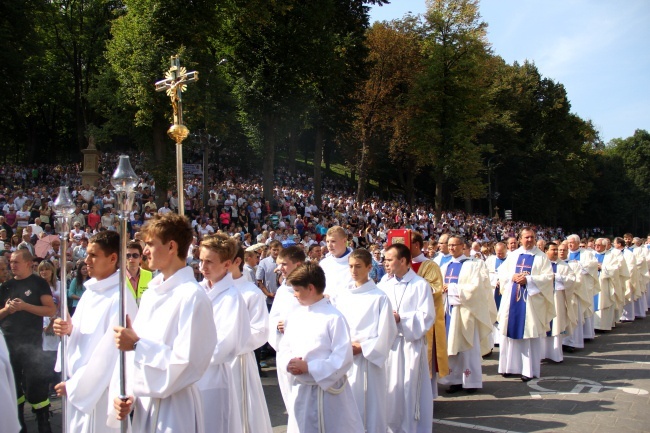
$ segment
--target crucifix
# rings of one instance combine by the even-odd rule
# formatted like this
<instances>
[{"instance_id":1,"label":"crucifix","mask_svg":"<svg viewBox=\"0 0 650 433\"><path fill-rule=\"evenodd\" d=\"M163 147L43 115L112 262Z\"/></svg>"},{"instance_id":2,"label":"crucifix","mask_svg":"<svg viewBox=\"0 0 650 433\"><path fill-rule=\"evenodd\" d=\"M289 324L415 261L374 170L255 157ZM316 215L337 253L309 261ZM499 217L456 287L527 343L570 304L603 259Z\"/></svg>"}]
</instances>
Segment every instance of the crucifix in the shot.
<instances>
[{"instance_id":1,"label":"crucifix","mask_svg":"<svg viewBox=\"0 0 650 433\"><path fill-rule=\"evenodd\" d=\"M171 56L171 67L165 74L165 79L155 83L155 88L157 92L165 91L171 100L173 111L173 123L169 129L167 134L176 142L176 160L178 203L178 211L179 215L184 215L183 161L182 154L182 142L189 134L189 129L183 124L182 105L182 93L187 89L187 84L198 80L198 71L187 72L185 68L180 66L179 55Z\"/></svg>"}]
</instances>

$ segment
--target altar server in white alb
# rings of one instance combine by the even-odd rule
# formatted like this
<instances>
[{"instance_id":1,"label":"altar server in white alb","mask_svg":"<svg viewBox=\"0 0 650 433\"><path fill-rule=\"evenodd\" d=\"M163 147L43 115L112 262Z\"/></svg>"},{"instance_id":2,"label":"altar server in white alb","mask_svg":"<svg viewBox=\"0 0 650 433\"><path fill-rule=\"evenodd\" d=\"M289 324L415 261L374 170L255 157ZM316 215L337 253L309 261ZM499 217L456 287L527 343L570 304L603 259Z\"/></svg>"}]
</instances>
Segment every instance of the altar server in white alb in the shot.
<instances>
[{"instance_id":1,"label":"altar server in white alb","mask_svg":"<svg viewBox=\"0 0 650 433\"><path fill-rule=\"evenodd\" d=\"M240 403L236 389L239 385L235 380L232 369L232 364L240 353L251 336L250 319L246 305L234 282L229 269L236 254L237 244L225 234L217 234L204 237L200 245L200 269L205 279L200 283L211 300L215 325L217 332L217 341L209 367L197 384L202 396L206 432L239 433L243 431Z\"/></svg>"},{"instance_id":2,"label":"altar server in white alb","mask_svg":"<svg viewBox=\"0 0 650 433\"><path fill-rule=\"evenodd\" d=\"M553 273L551 265L545 254L535 246L535 231L525 226L520 232L519 239L521 246L508 254L506 261L498 268L503 297L498 315L498 320L503 337L500 352L498 372L505 376L514 375L520 376L522 381L528 381L535 377L540 377L542 349L542 338L550 328L549 324L555 315L553 285Z\"/></svg>"},{"instance_id":3,"label":"altar server in white alb","mask_svg":"<svg viewBox=\"0 0 650 433\"><path fill-rule=\"evenodd\" d=\"M548 359L554 362L558 363L563 361L563 334L570 333L578 326L578 321L576 311L571 301L574 295L573 291L576 281L576 275L564 260L559 259L558 254L558 245L554 242L550 242L545 245L547 258L549 259L554 275L553 286L554 290L555 312L555 316L552 320L550 326L551 330L546 333L546 337L542 339L543 343L543 348L542 359Z\"/></svg>"},{"instance_id":4,"label":"altar server in white alb","mask_svg":"<svg viewBox=\"0 0 650 433\"><path fill-rule=\"evenodd\" d=\"M326 234L326 242L329 253L319 263L326 275L327 285L324 293L333 299L341 289L345 289L349 284L353 283L348 268L348 256L353 250L347 246L347 236L345 230L339 226L329 228Z\"/></svg>"},{"instance_id":5,"label":"altar server in white alb","mask_svg":"<svg viewBox=\"0 0 650 433\"><path fill-rule=\"evenodd\" d=\"M601 291L594 299L594 305L598 306L594 318L594 327L596 330L607 331L611 330L616 321L615 312L617 303L623 305L624 297L624 293L620 278L620 261L611 251L607 251L607 240L604 238L600 238L595 241L594 246L596 251L595 256L598 262L598 272Z\"/></svg>"},{"instance_id":6,"label":"altar server in white alb","mask_svg":"<svg viewBox=\"0 0 650 433\"><path fill-rule=\"evenodd\" d=\"M387 428L386 416L389 411L385 401L387 392L385 364L393 342L397 334L397 328L393 315L393 309L390 301L386 294L378 288L369 276L372 266L372 256L366 249L358 249L349 254L349 268L354 283L345 290L339 291L339 295L333 300L333 305L342 313L350 327L350 334L352 342L353 364L347 374L366 433L385 433Z\"/></svg>"},{"instance_id":7,"label":"altar server in white alb","mask_svg":"<svg viewBox=\"0 0 650 433\"><path fill-rule=\"evenodd\" d=\"M486 265L481 259L470 259L463 254L464 241L459 237L453 236L448 239L448 246L452 256L451 260L442 266L441 270L443 277L443 290L447 292L446 307L446 318L449 364L449 374L438 382L449 387L446 392L452 394L464 389L469 393L473 393L482 387L481 342L490 338L496 318L497 312Z\"/></svg>"},{"instance_id":8,"label":"altar server in white alb","mask_svg":"<svg viewBox=\"0 0 650 433\"><path fill-rule=\"evenodd\" d=\"M230 269L234 284L239 291L245 303L250 320L250 337L242 347L240 353L233 361L231 365L242 419L242 428L245 433L272 433L272 428L262 384L255 356L254 350L264 345L267 341L269 317L265 296L256 285L249 281L242 274L245 252L241 246L237 245L237 252Z\"/></svg>"},{"instance_id":9,"label":"altar server in white alb","mask_svg":"<svg viewBox=\"0 0 650 433\"><path fill-rule=\"evenodd\" d=\"M145 245L144 254L149 257L149 266L161 272L148 284L148 290L143 294L138 315L132 326L115 328L115 340L119 349L133 352L133 370L127 380L127 385L132 383L132 393L126 401L122 401L115 394L114 405L120 419L126 418L134 405L133 432L162 433L174 432L193 433L204 433L203 406L197 383L203 376L210 363L217 341L217 336L210 299L196 281L192 268L186 265L186 257L194 234L186 217L172 213L157 214L144 225L141 231Z\"/></svg>"},{"instance_id":10,"label":"altar server in white alb","mask_svg":"<svg viewBox=\"0 0 650 433\"><path fill-rule=\"evenodd\" d=\"M362 422L346 375L353 363L352 347L348 327L343 316L324 295L325 283L325 275L321 268L315 263L308 262L300 266L289 275L288 282L293 288L296 297L301 306L292 312L287 322L281 349L277 358L278 369L286 369L292 377L288 412L289 416L287 433L360 433L364 431Z\"/></svg>"},{"instance_id":11,"label":"altar server in white alb","mask_svg":"<svg viewBox=\"0 0 650 433\"><path fill-rule=\"evenodd\" d=\"M66 354L67 380L55 385L58 396L67 395L68 425L71 432L87 433L118 432L120 428L112 428L108 426L109 411L112 415L112 398L109 398L109 385L118 360L119 352L115 346L113 328L119 324L119 281L120 275L117 269L119 261L120 247L120 235L114 231L102 231L90 238L85 261L91 279L84 283L85 290L70 321L55 319L53 330L57 336L69 335ZM135 318L137 313L136 300L128 290L126 294L126 312L130 318ZM56 371L60 371L59 364Z\"/></svg>"},{"instance_id":12,"label":"altar server in white alb","mask_svg":"<svg viewBox=\"0 0 650 433\"><path fill-rule=\"evenodd\" d=\"M287 281L288 275L299 266L305 262L306 256L302 247L294 245L281 250L277 257L278 269L281 274L284 281L277 291L269 316L269 327L268 342L276 351L276 360L282 348L281 342L285 331L288 318L293 311L300 306L294 295L294 290ZM278 382L280 389L287 411L291 410L289 401L290 389L290 375L286 369L277 369Z\"/></svg>"},{"instance_id":13,"label":"altar server in white alb","mask_svg":"<svg viewBox=\"0 0 650 433\"><path fill-rule=\"evenodd\" d=\"M380 283L379 288L390 298L393 308L393 314L398 330L398 334L393 342L386 367L388 386L388 432L394 433L403 432L430 433L433 417L432 393L427 355L426 333L433 326L435 318L432 290L427 281L416 275L410 267L411 257L409 248L402 244L393 244L386 249L384 262L391 277Z\"/></svg>"}]
</instances>

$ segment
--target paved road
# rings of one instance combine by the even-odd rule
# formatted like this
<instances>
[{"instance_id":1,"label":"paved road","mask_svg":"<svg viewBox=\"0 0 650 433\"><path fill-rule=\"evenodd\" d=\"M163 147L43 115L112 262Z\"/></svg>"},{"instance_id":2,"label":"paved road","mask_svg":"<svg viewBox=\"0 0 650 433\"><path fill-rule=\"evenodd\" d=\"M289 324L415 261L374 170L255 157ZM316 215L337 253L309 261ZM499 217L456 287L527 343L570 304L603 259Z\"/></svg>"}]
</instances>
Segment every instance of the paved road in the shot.
<instances>
[{"instance_id":1,"label":"paved road","mask_svg":"<svg viewBox=\"0 0 650 433\"><path fill-rule=\"evenodd\" d=\"M441 395L435 402L433 431L449 433L474 433L478 431L501 433L560 432L586 433L609 431L621 433L650 431L650 317L630 323L620 324L611 332L598 334L594 341L586 343L585 349L566 355L563 364L543 363L542 368L542 379L525 383L517 379L505 379L497 374L498 350L483 363L484 389L473 396L462 393L446 397L441 386ZM286 415L275 376L274 368L270 368L263 383L275 433L286 432ZM60 431L60 400L53 400L53 431ZM38 431L30 413L30 432Z\"/></svg>"}]
</instances>

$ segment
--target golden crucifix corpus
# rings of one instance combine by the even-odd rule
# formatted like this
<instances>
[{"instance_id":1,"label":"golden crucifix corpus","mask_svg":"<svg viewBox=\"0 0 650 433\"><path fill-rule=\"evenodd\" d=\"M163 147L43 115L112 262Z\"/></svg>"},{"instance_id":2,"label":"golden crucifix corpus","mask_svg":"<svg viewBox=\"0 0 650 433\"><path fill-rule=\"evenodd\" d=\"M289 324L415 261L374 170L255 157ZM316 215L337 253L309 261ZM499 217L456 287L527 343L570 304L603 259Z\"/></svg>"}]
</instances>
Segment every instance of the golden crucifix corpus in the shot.
<instances>
[{"instance_id":1,"label":"golden crucifix corpus","mask_svg":"<svg viewBox=\"0 0 650 433\"><path fill-rule=\"evenodd\" d=\"M169 129L167 134L176 142L176 160L178 203L178 214L184 215L183 161L182 152L182 142L189 134L189 129L183 124L182 103L182 93L187 89L187 83L198 81L198 71L187 72L185 68L180 66L179 55L171 56L171 67L165 74L165 79L155 83L155 88L157 92L165 91L171 100L173 111L173 123Z\"/></svg>"}]
</instances>

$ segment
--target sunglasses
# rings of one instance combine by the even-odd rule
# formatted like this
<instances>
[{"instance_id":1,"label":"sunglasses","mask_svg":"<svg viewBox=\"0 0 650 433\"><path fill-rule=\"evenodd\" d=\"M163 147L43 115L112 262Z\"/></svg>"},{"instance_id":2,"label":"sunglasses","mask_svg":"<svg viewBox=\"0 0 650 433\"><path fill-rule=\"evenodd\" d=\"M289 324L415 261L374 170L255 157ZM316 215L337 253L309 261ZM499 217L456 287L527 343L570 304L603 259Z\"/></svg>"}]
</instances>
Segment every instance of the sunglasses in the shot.
<instances>
[{"instance_id":1,"label":"sunglasses","mask_svg":"<svg viewBox=\"0 0 650 433\"><path fill-rule=\"evenodd\" d=\"M127 253L126 256L127 259L134 258L132 259L136 259L140 258L140 254L138 253Z\"/></svg>"}]
</instances>

